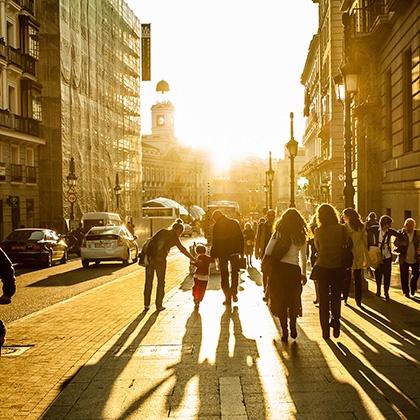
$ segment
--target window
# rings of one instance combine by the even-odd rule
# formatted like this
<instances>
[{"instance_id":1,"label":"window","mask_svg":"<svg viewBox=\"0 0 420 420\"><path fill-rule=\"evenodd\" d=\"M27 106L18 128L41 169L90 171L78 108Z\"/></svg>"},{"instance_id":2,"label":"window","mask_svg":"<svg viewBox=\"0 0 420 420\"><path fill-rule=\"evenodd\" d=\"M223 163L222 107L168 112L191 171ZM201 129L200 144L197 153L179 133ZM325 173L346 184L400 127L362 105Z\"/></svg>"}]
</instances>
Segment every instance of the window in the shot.
<instances>
[{"instance_id":1,"label":"window","mask_svg":"<svg viewBox=\"0 0 420 420\"><path fill-rule=\"evenodd\" d=\"M15 145L11 145L11 163L14 164L20 164L19 147L20 146Z\"/></svg>"},{"instance_id":2,"label":"window","mask_svg":"<svg viewBox=\"0 0 420 420\"><path fill-rule=\"evenodd\" d=\"M9 99L9 111L14 114L17 114L17 107L16 88L13 86L9 85L8 89Z\"/></svg>"},{"instance_id":3,"label":"window","mask_svg":"<svg viewBox=\"0 0 420 420\"><path fill-rule=\"evenodd\" d=\"M7 44L13 47L15 47L15 27L13 23L9 21L7 21Z\"/></svg>"},{"instance_id":4,"label":"window","mask_svg":"<svg viewBox=\"0 0 420 420\"><path fill-rule=\"evenodd\" d=\"M34 96L32 100L32 118L38 121L42 121L42 110L40 97L36 96Z\"/></svg>"},{"instance_id":5,"label":"window","mask_svg":"<svg viewBox=\"0 0 420 420\"><path fill-rule=\"evenodd\" d=\"M38 60L39 58L39 39L37 30L33 27L29 25L29 36L28 49L29 55Z\"/></svg>"},{"instance_id":6,"label":"window","mask_svg":"<svg viewBox=\"0 0 420 420\"><path fill-rule=\"evenodd\" d=\"M385 75L385 93L384 91L385 97L385 159L390 159L392 156L392 74L390 68Z\"/></svg>"},{"instance_id":7,"label":"window","mask_svg":"<svg viewBox=\"0 0 420 420\"><path fill-rule=\"evenodd\" d=\"M32 148L27 148L26 151L26 165L29 166L35 166L34 163L34 149Z\"/></svg>"},{"instance_id":8,"label":"window","mask_svg":"<svg viewBox=\"0 0 420 420\"><path fill-rule=\"evenodd\" d=\"M411 47L403 53L402 66L402 85L403 107L403 148L404 152L409 152L413 150L413 101L412 68L412 56Z\"/></svg>"}]
</instances>

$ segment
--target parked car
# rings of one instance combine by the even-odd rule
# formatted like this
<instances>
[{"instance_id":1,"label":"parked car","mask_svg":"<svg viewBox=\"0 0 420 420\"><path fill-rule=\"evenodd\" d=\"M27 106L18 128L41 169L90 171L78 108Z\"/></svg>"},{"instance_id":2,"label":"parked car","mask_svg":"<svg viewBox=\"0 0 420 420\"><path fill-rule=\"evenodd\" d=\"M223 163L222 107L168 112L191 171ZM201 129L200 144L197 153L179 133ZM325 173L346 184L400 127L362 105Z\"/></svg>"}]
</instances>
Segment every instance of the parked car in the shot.
<instances>
[{"instance_id":1,"label":"parked car","mask_svg":"<svg viewBox=\"0 0 420 420\"><path fill-rule=\"evenodd\" d=\"M87 233L82 243L81 252L81 260L84 268L88 268L90 262L94 262L98 264L102 261L122 261L125 265L131 262L136 262L138 257L138 246L136 241L136 237L132 235L124 225L118 226L101 226L91 228Z\"/></svg>"},{"instance_id":2,"label":"parked car","mask_svg":"<svg viewBox=\"0 0 420 420\"><path fill-rule=\"evenodd\" d=\"M123 224L122 220L119 214L115 213L105 212L91 212L85 213L82 216L81 222L83 226L84 232L88 232L92 227L99 226L107 226L111 225L115 226L119 226Z\"/></svg>"},{"instance_id":3,"label":"parked car","mask_svg":"<svg viewBox=\"0 0 420 420\"><path fill-rule=\"evenodd\" d=\"M67 260L67 252L68 248L66 243L63 238L54 231L49 229L37 228L21 228L13 231L0 245L13 263L40 263L48 267L57 261L65 264Z\"/></svg>"},{"instance_id":4,"label":"parked car","mask_svg":"<svg viewBox=\"0 0 420 420\"><path fill-rule=\"evenodd\" d=\"M193 229L191 225L189 224L184 224L184 230L182 234L182 236L186 236L191 237L193 234Z\"/></svg>"}]
</instances>

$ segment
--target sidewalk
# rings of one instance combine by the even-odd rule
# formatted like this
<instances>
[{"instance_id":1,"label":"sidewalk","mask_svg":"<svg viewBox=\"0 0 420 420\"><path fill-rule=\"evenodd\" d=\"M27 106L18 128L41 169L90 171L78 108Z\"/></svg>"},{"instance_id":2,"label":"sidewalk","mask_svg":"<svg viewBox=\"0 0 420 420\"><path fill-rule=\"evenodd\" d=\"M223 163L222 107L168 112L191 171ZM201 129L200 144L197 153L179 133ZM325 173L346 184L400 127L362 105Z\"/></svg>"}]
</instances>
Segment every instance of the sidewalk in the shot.
<instances>
[{"instance_id":1,"label":"sidewalk","mask_svg":"<svg viewBox=\"0 0 420 420\"><path fill-rule=\"evenodd\" d=\"M238 304L229 311L222 304L223 298L218 278L213 277L199 312L194 311L191 299L191 278L185 278L187 263L177 264L175 257L169 267L168 279L172 285L182 283L168 294L165 311L141 313L142 300L139 296L143 280L129 277L11 325L8 342L31 343L36 345L19 358L0 358L1 383L0 388L1 418L14 418L123 419L161 419L166 417L188 419L244 419L327 418L342 419L419 418L420 414L420 328L419 301L405 299L398 290L391 289L391 302L386 302L370 294L364 299L365 311L358 310L351 298L349 307L343 307L342 335L328 342L322 340L311 282L303 289L303 318L299 319L298 339L285 344L280 341L279 325L271 316L262 300L261 277L256 269L243 274Z\"/></svg>"}]
</instances>

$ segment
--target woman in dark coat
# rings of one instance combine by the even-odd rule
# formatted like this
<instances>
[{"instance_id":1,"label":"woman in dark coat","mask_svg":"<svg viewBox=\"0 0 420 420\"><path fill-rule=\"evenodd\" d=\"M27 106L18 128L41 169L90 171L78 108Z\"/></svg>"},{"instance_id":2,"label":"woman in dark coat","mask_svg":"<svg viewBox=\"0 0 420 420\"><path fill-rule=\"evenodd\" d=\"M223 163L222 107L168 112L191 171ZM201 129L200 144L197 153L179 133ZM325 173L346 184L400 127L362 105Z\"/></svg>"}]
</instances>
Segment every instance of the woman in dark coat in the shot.
<instances>
[{"instance_id":1,"label":"woman in dark coat","mask_svg":"<svg viewBox=\"0 0 420 420\"><path fill-rule=\"evenodd\" d=\"M310 277L315 277L318 283L319 289L319 313L323 339L329 339L330 335L330 327L332 327L334 337L339 337L340 333L341 301L341 292L346 270L343 266L342 257L342 245L349 240L349 236L345 227L339 224L339 215L336 209L332 206L328 204L321 204L316 211L317 222L318 228L315 229L314 236L315 246L318 254L313 273ZM330 307L331 309L331 323L330 320Z\"/></svg>"},{"instance_id":2,"label":"woman in dark coat","mask_svg":"<svg viewBox=\"0 0 420 420\"><path fill-rule=\"evenodd\" d=\"M301 299L302 285L306 284L306 251L307 229L305 220L297 210L293 208L289 208L282 215L275 225L275 231L266 249L270 256L271 272L269 278L270 308L272 313L279 318L282 330L282 341L287 341L290 327L290 336L297 339L296 320L301 308Z\"/></svg>"}]
</instances>

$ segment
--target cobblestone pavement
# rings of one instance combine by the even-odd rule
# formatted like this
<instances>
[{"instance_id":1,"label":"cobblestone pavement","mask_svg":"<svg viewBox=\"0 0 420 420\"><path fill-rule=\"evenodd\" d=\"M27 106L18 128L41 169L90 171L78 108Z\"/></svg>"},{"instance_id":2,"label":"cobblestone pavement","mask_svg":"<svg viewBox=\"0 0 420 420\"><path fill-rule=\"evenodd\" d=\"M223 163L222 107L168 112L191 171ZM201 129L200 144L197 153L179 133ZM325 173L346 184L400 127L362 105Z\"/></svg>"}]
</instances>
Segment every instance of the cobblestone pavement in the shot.
<instances>
[{"instance_id":1,"label":"cobblestone pavement","mask_svg":"<svg viewBox=\"0 0 420 420\"><path fill-rule=\"evenodd\" d=\"M188 262L180 256L174 256L169 264L167 290L179 284L167 296L165 311L143 313L141 293L143 281L140 271L128 274L118 280L11 324L7 343L31 344L35 345L19 357L1 357L0 418L141 419L179 418L186 419L247 419L328 418L341 419L420 418L420 353L419 342L420 330L419 299L405 299L396 288L391 291L391 301L386 302L370 293L364 298L364 310L357 309L352 298L348 307L343 307L341 338L322 341L316 307L313 303L313 286L310 282L303 291L303 317L299 319L298 339L281 343L278 323L270 314L262 299L260 274L255 268L243 273L238 302L232 309L225 308L218 278L212 276L204 301L198 311L194 311L191 295L192 280L186 276Z\"/></svg>"}]
</instances>

